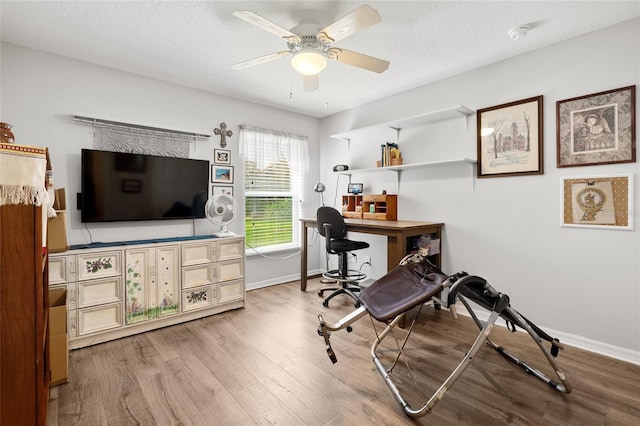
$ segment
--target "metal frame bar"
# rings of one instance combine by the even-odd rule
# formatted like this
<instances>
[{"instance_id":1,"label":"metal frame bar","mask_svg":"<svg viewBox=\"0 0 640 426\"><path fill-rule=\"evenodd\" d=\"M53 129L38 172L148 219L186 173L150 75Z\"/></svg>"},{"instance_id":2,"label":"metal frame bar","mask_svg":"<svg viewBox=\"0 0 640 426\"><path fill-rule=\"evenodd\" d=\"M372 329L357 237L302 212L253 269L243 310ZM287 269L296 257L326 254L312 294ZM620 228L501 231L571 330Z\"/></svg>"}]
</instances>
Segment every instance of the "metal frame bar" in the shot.
<instances>
[{"instance_id":1,"label":"metal frame bar","mask_svg":"<svg viewBox=\"0 0 640 426\"><path fill-rule=\"evenodd\" d=\"M150 126L134 124L123 122L109 120L79 115L72 115L73 120L97 125L114 125L140 129L171 133L190 136L200 139L205 139L210 137L213 135L178 130L162 128Z\"/></svg>"}]
</instances>

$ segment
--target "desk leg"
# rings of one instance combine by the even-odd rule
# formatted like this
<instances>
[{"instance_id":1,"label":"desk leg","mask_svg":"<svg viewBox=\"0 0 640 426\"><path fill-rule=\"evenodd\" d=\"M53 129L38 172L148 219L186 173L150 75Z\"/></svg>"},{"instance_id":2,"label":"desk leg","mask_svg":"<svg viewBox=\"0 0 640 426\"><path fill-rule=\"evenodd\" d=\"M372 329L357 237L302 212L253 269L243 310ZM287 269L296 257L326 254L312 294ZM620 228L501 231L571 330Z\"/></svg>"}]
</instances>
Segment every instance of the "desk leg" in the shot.
<instances>
[{"instance_id":1,"label":"desk leg","mask_svg":"<svg viewBox=\"0 0 640 426\"><path fill-rule=\"evenodd\" d=\"M388 258L387 271L390 271L397 266L402 259L406 254L406 242L402 235L388 235L387 240L387 252Z\"/></svg>"},{"instance_id":2,"label":"desk leg","mask_svg":"<svg viewBox=\"0 0 640 426\"><path fill-rule=\"evenodd\" d=\"M301 230L302 232L301 262L300 283L300 288L302 292L306 291L307 283L307 267L308 269L307 260L307 252L308 238L307 231L308 229L305 223L303 221Z\"/></svg>"}]
</instances>

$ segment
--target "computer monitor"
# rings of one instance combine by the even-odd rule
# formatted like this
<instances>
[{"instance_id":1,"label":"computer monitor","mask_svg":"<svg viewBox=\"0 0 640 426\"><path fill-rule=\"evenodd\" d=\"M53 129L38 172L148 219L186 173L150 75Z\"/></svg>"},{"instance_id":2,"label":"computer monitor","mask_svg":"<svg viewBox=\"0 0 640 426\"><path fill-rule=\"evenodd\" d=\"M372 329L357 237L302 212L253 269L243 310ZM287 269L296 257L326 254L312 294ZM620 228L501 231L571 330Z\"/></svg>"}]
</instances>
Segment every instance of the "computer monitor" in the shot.
<instances>
[{"instance_id":1,"label":"computer monitor","mask_svg":"<svg viewBox=\"0 0 640 426\"><path fill-rule=\"evenodd\" d=\"M361 183L348 183L348 193L351 194L361 194L363 191L363 184Z\"/></svg>"}]
</instances>

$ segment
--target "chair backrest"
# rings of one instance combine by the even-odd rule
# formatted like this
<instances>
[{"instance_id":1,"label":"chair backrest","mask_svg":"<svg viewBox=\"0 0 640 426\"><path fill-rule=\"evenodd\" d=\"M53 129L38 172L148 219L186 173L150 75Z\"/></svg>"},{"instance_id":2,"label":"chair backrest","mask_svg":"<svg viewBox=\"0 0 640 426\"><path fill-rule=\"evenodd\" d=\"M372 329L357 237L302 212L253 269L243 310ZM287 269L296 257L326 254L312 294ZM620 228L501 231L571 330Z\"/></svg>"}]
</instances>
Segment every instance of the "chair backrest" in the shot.
<instances>
[{"instance_id":1,"label":"chair backrest","mask_svg":"<svg viewBox=\"0 0 640 426\"><path fill-rule=\"evenodd\" d=\"M322 206L317 211L317 218L318 230L321 236L325 237L324 223L329 223L331 226L330 236L332 240L337 239L343 239L346 237L347 231L346 225L344 219L339 211L329 206Z\"/></svg>"}]
</instances>

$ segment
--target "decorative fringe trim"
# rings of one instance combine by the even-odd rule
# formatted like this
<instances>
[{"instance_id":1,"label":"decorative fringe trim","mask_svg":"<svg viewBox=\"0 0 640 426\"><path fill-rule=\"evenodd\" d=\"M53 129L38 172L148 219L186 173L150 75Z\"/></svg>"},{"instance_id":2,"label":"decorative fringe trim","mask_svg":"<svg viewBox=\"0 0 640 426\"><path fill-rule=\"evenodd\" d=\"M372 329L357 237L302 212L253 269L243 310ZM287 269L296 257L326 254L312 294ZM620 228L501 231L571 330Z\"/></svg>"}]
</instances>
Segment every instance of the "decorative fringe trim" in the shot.
<instances>
[{"instance_id":1,"label":"decorative fringe trim","mask_svg":"<svg viewBox=\"0 0 640 426\"><path fill-rule=\"evenodd\" d=\"M5 205L11 205L20 204L41 206L44 204L48 203L49 199L46 189L43 187L17 186L4 185L0 185L0 206Z\"/></svg>"}]
</instances>

